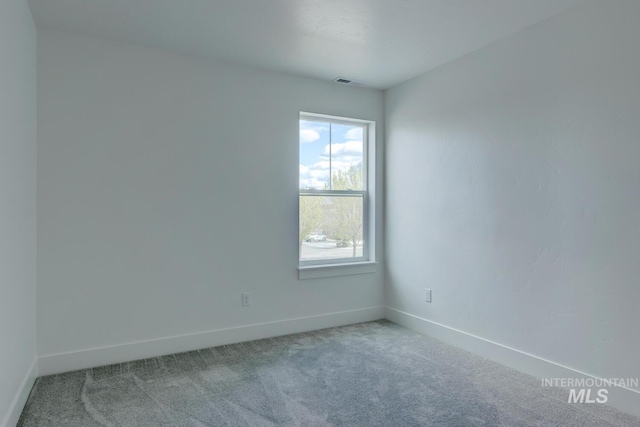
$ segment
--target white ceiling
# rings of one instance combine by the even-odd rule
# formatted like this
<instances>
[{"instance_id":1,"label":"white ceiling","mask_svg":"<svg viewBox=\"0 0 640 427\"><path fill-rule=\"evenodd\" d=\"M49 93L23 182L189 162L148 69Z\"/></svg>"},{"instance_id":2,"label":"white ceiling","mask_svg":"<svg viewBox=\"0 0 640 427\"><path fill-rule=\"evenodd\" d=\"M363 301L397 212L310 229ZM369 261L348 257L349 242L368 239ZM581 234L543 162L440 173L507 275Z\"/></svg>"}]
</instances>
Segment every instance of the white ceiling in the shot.
<instances>
[{"instance_id":1,"label":"white ceiling","mask_svg":"<svg viewBox=\"0 0 640 427\"><path fill-rule=\"evenodd\" d=\"M364 81L374 88L388 88L497 40L578 4L582 0L28 0L38 27L60 30L209 57L251 66L329 80L340 76Z\"/></svg>"}]
</instances>

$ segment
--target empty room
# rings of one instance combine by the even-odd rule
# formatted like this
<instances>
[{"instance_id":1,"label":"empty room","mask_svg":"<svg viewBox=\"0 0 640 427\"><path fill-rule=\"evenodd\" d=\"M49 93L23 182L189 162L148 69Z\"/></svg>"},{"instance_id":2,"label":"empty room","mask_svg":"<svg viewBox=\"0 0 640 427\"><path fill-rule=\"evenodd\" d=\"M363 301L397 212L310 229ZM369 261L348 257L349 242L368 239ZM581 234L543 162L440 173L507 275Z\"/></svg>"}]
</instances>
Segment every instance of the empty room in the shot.
<instances>
[{"instance_id":1,"label":"empty room","mask_svg":"<svg viewBox=\"0 0 640 427\"><path fill-rule=\"evenodd\" d=\"M640 426L640 0L0 0L0 427L275 426Z\"/></svg>"}]
</instances>

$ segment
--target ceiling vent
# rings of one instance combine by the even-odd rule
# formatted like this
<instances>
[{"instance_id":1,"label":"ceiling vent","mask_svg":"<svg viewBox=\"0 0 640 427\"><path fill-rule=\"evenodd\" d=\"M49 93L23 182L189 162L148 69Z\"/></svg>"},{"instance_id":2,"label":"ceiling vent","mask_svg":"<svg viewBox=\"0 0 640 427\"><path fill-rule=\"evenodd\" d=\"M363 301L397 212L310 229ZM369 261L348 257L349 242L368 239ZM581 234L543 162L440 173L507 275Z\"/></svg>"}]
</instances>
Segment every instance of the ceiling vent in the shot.
<instances>
[{"instance_id":1,"label":"ceiling vent","mask_svg":"<svg viewBox=\"0 0 640 427\"><path fill-rule=\"evenodd\" d=\"M367 85L365 82L352 79L350 79L342 77L339 77L335 79L334 78L334 82L345 85L360 87L363 87Z\"/></svg>"}]
</instances>

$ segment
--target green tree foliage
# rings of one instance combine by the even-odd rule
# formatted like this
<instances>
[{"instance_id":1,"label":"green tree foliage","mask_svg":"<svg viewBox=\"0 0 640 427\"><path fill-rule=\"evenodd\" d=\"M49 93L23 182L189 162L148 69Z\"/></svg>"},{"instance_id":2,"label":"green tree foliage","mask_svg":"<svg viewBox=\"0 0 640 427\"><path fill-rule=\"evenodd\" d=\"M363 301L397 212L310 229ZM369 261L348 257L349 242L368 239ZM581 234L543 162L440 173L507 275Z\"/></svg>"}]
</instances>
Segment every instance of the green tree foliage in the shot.
<instances>
[{"instance_id":1,"label":"green tree foliage","mask_svg":"<svg viewBox=\"0 0 640 427\"><path fill-rule=\"evenodd\" d=\"M342 196L338 197L333 197L334 201L333 206L336 219L336 233L342 240L349 241L353 249L353 257L356 257L356 250L357 244L363 239L363 198L358 196ZM351 166L346 171L340 170L333 173L331 179L331 190L364 190L363 184L364 178L362 162Z\"/></svg>"},{"instance_id":2,"label":"green tree foliage","mask_svg":"<svg viewBox=\"0 0 640 427\"><path fill-rule=\"evenodd\" d=\"M363 190L363 170L362 163L357 164L352 164L346 171L338 170L334 172L331 178L331 190Z\"/></svg>"},{"instance_id":3,"label":"green tree foliage","mask_svg":"<svg viewBox=\"0 0 640 427\"><path fill-rule=\"evenodd\" d=\"M299 253L301 253L302 243L307 236L322 227L323 220L322 197L312 196L299 196Z\"/></svg>"}]
</instances>

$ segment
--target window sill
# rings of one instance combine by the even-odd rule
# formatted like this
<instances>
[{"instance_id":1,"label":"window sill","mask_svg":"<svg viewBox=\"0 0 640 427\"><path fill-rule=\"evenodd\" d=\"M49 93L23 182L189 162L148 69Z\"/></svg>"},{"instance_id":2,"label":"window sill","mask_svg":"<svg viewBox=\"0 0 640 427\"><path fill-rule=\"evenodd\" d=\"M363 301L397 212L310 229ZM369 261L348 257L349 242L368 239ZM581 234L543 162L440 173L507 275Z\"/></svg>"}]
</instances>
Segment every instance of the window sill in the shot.
<instances>
[{"instance_id":1,"label":"window sill","mask_svg":"<svg viewBox=\"0 0 640 427\"><path fill-rule=\"evenodd\" d=\"M319 265L300 267L298 268L299 276L299 280L339 276L364 274L375 273L377 270L377 262L372 262L368 261L366 262L337 264Z\"/></svg>"}]
</instances>

